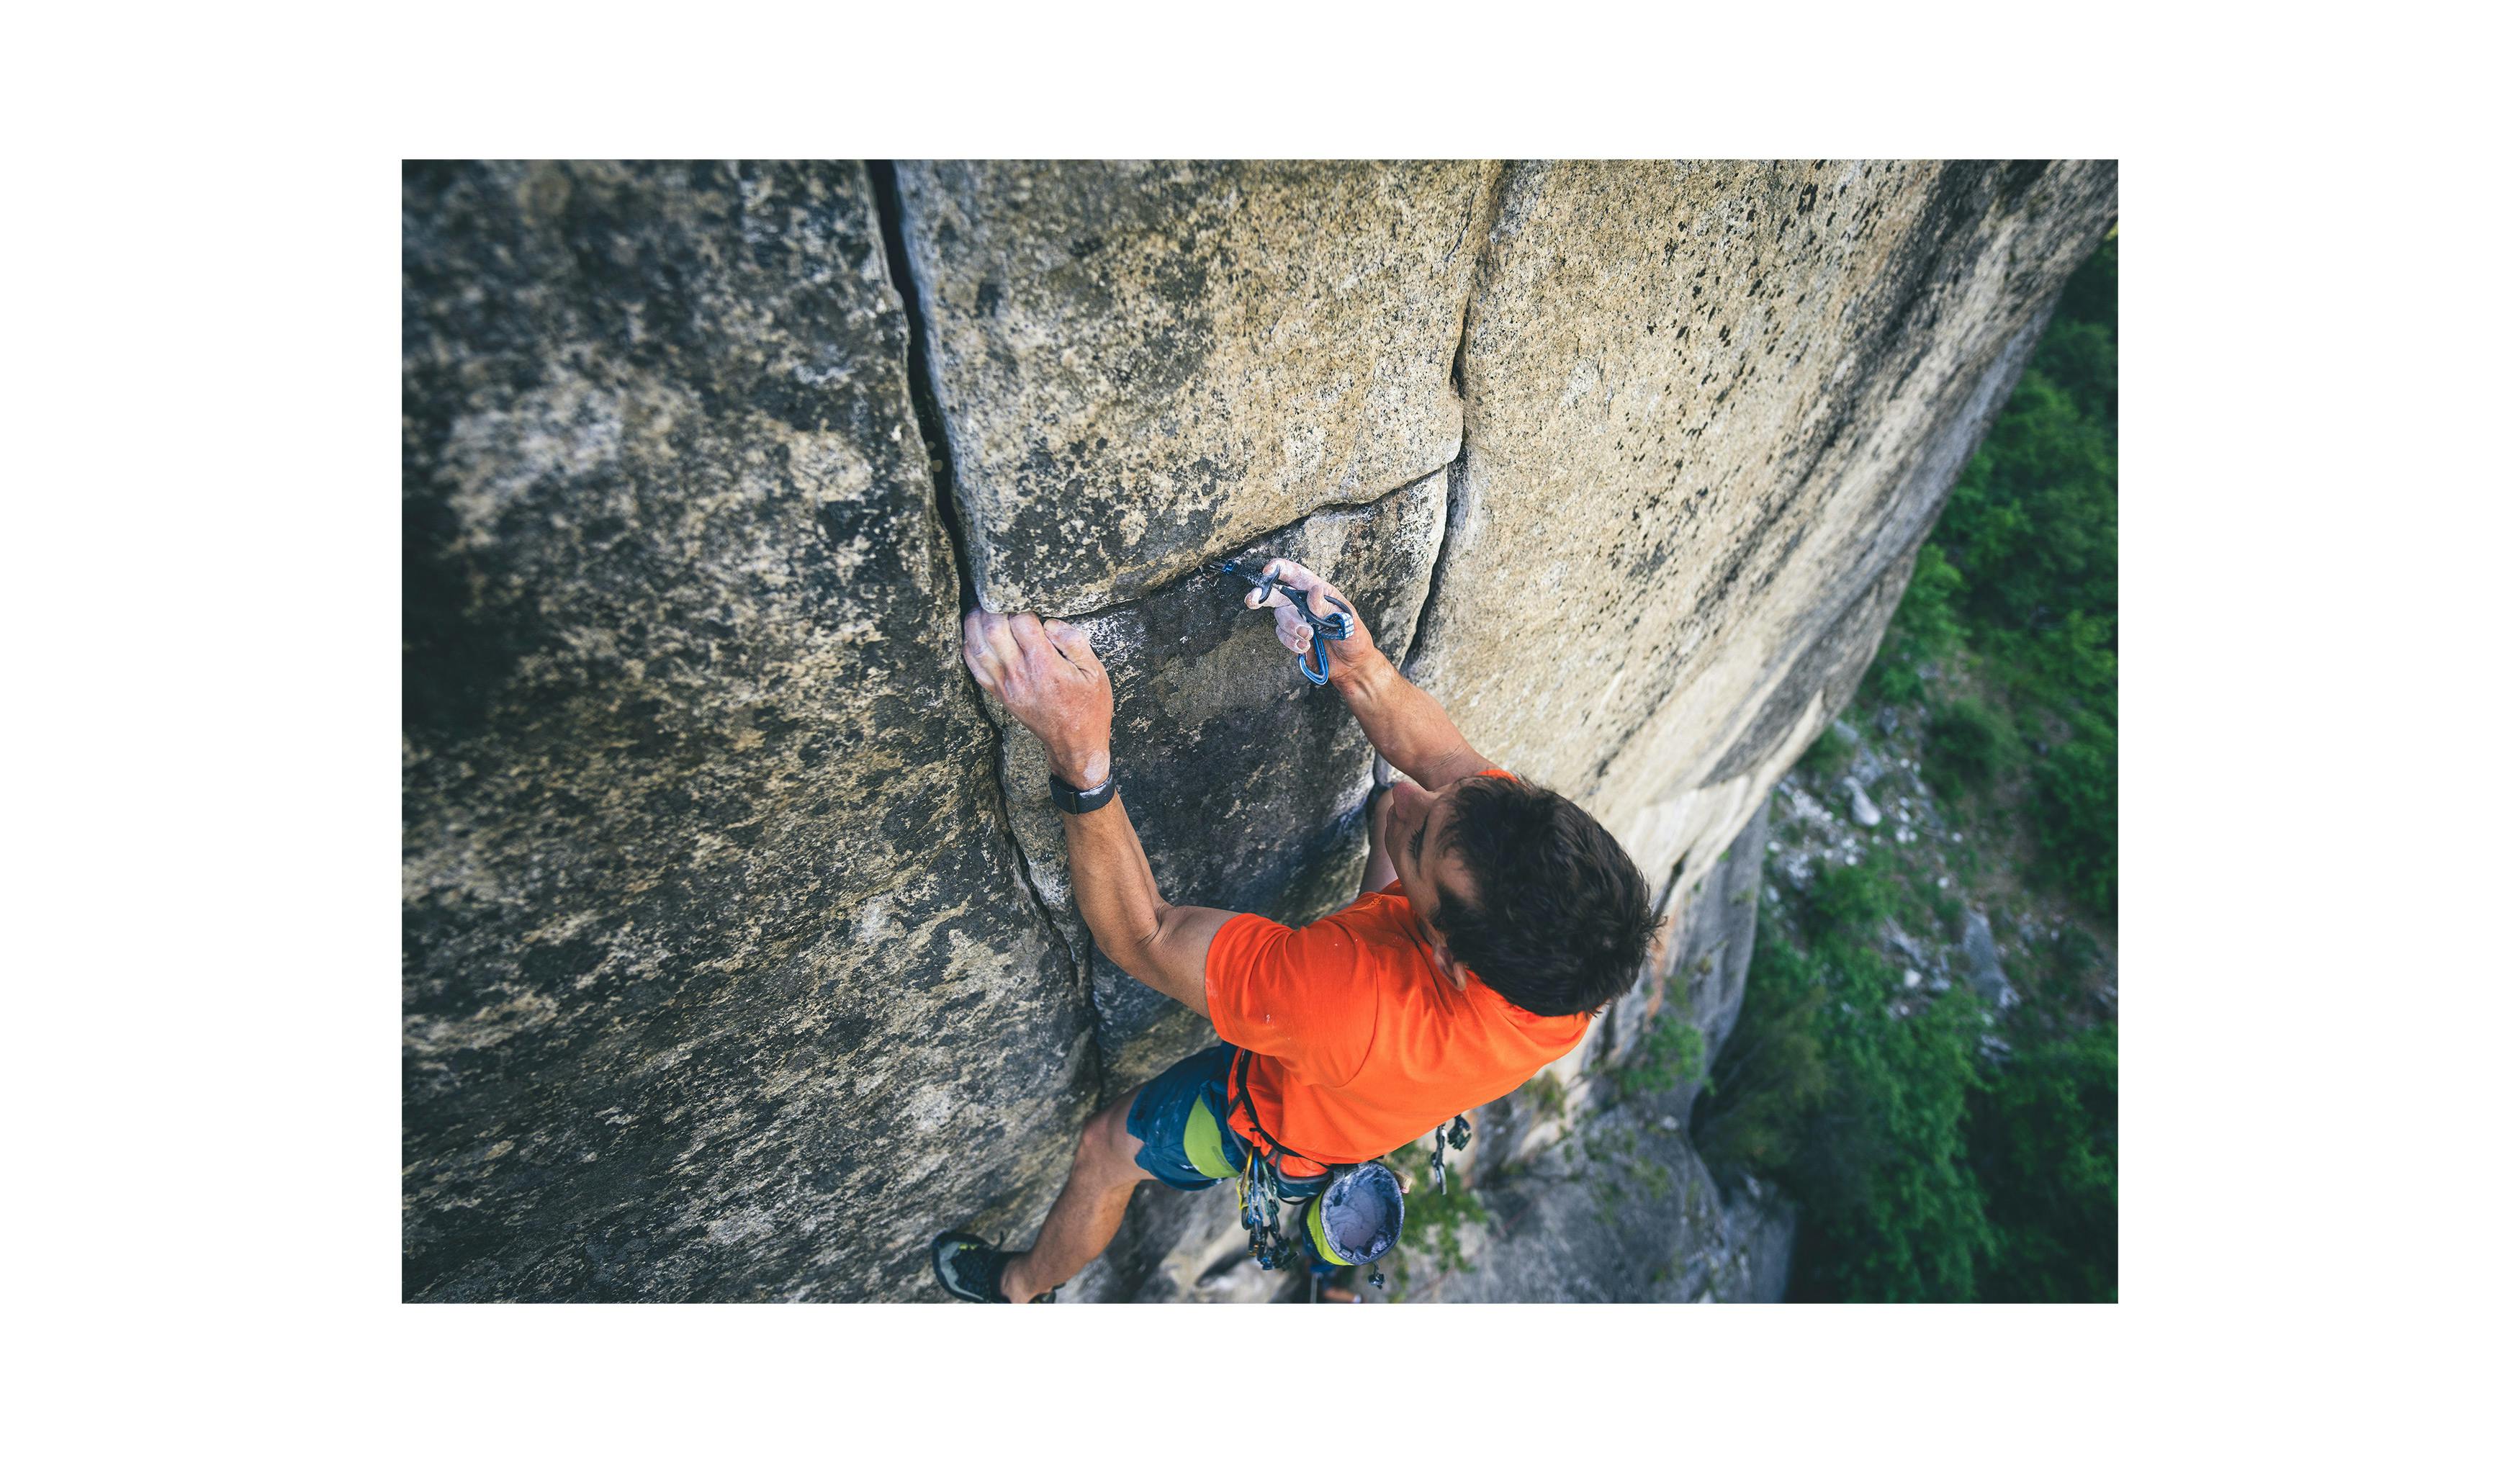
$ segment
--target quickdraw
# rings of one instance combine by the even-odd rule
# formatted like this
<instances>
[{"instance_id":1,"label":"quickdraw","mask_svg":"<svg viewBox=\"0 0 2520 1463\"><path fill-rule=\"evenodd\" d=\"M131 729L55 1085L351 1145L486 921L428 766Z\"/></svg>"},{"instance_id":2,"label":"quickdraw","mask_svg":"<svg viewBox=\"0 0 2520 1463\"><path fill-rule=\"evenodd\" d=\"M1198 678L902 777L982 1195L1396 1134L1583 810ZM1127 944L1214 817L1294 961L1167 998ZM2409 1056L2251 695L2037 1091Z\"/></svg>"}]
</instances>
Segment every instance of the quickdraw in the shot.
<instances>
[{"instance_id":1,"label":"quickdraw","mask_svg":"<svg viewBox=\"0 0 2520 1463\"><path fill-rule=\"evenodd\" d=\"M1309 605L1309 594L1289 591L1286 597L1290 604L1316 632L1307 653L1297 663L1308 681L1317 687L1328 684L1328 658L1324 639L1346 640L1354 633L1354 608L1333 595L1324 594L1337 608L1326 616L1316 614ZM1216 561L1212 566L1220 575L1239 579L1262 591L1264 602L1269 592L1281 588L1276 570L1264 576L1235 561Z\"/></svg>"},{"instance_id":2,"label":"quickdraw","mask_svg":"<svg viewBox=\"0 0 2520 1463\"><path fill-rule=\"evenodd\" d=\"M1299 1247L1289 1227L1281 1223L1283 1179L1273 1164L1259 1158L1255 1147L1246 1151L1245 1165L1237 1184L1241 1222L1245 1229L1253 1259L1264 1271L1285 1268L1300 1261Z\"/></svg>"},{"instance_id":3,"label":"quickdraw","mask_svg":"<svg viewBox=\"0 0 2520 1463\"><path fill-rule=\"evenodd\" d=\"M1445 1151L1448 1142L1457 1151L1466 1147L1471 1130L1465 1115L1457 1115L1448 1126L1439 1126L1432 1135L1432 1171L1438 1193L1448 1195L1448 1186Z\"/></svg>"},{"instance_id":4,"label":"quickdraw","mask_svg":"<svg viewBox=\"0 0 2520 1463\"><path fill-rule=\"evenodd\" d=\"M1282 1203L1297 1208L1327 1185L1328 1179L1288 1180L1277 1160L1291 1151L1268 1133L1250 1100L1246 1078L1249 1051L1237 1051L1229 1075L1236 1093L1228 1109L1238 1108L1247 1115L1259 1141L1247 1145L1242 1173L1238 1181L1238 1199L1252 1257L1263 1270L1281 1269L1300 1261L1299 1224L1281 1224Z\"/></svg>"}]
</instances>

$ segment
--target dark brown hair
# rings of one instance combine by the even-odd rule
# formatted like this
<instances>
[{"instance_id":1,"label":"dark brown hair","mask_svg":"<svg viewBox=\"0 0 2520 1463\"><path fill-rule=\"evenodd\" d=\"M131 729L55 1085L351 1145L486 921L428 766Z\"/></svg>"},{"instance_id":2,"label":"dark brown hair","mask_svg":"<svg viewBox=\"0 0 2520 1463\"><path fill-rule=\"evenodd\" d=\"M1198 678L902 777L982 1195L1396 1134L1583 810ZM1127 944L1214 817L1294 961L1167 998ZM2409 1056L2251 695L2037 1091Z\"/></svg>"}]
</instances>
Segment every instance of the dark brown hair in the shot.
<instances>
[{"instance_id":1,"label":"dark brown hair","mask_svg":"<svg viewBox=\"0 0 2520 1463\"><path fill-rule=\"evenodd\" d=\"M1473 904L1441 892L1431 922L1457 958L1514 1005L1544 1016L1599 1010L1627 991L1643 968L1658 923L1647 883L1616 840L1580 807L1546 787L1498 776L1464 778L1440 844L1458 855L1469 877Z\"/></svg>"}]
</instances>

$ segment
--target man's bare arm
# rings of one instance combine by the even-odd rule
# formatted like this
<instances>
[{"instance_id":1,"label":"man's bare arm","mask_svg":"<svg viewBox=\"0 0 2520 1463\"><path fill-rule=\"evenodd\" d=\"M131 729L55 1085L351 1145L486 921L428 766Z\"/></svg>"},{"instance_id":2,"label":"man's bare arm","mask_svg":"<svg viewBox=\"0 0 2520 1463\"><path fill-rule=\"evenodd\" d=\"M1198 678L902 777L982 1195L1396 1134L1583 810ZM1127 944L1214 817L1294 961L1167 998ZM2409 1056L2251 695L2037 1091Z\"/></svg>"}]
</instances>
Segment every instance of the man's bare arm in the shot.
<instances>
[{"instance_id":1,"label":"man's bare arm","mask_svg":"<svg viewBox=\"0 0 2520 1463\"><path fill-rule=\"evenodd\" d=\"M1120 796L1090 813L1061 815L1077 904L1099 949L1127 974L1206 1016L1205 958L1209 942L1233 911L1168 905L1162 900ZM1081 630L1059 621L1043 622L1028 613L1006 617L975 610L965 622L965 659L975 680L1042 741L1056 775L1077 788L1092 788L1108 776L1111 695L1108 679Z\"/></svg>"},{"instance_id":2,"label":"man's bare arm","mask_svg":"<svg viewBox=\"0 0 2520 1463\"><path fill-rule=\"evenodd\" d=\"M1330 679L1372 742L1387 762L1420 787L1430 791L1494 766L1469 745L1433 696L1406 680L1373 643L1371 633L1344 595L1297 560L1280 558L1267 565L1290 591L1306 594L1317 615L1346 609L1355 627L1347 640L1326 640ZM1264 600L1256 589L1244 598L1250 608L1275 607L1279 639L1300 656L1310 647L1315 633L1281 591L1273 589Z\"/></svg>"},{"instance_id":3,"label":"man's bare arm","mask_svg":"<svg viewBox=\"0 0 2520 1463\"><path fill-rule=\"evenodd\" d=\"M1332 681L1377 751L1395 768L1423 789L1433 791L1456 779L1485 771L1493 765L1470 746L1432 695L1407 681L1377 649L1356 674L1343 680L1334 673Z\"/></svg>"},{"instance_id":4,"label":"man's bare arm","mask_svg":"<svg viewBox=\"0 0 2520 1463\"><path fill-rule=\"evenodd\" d=\"M1061 814L1076 900L1100 951L1130 976L1206 1016L1205 972L1208 944L1234 911L1192 906L1170 906L1161 899L1121 797L1115 796L1107 805L1087 814ZM1078 786L1094 785L1061 772L1060 776Z\"/></svg>"}]
</instances>

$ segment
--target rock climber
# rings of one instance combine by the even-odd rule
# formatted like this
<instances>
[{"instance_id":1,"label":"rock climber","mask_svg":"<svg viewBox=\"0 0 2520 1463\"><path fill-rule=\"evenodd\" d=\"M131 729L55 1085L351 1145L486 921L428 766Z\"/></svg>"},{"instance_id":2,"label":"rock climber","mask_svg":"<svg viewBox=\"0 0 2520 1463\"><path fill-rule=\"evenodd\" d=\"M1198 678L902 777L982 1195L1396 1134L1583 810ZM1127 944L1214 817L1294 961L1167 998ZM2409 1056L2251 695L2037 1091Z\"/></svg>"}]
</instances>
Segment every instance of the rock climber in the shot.
<instances>
[{"instance_id":1,"label":"rock climber","mask_svg":"<svg viewBox=\"0 0 2520 1463\"><path fill-rule=\"evenodd\" d=\"M1647 883L1611 835L1568 799L1503 771L1470 747L1433 696L1401 677L1355 614L1349 639L1327 639L1329 680L1398 779L1373 793L1362 895L1344 909L1298 929L1247 912L1166 903L1121 801L1110 747L1112 687L1084 632L1070 623L974 610L964 621L964 657L973 677L1046 748L1068 849L1072 890L1098 949L1130 976L1210 1019L1221 1041L1114 1100L1086 1123L1067 1180L1029 1249L1003 1251L959 1230L937 1236L930 1255L939 1283L963 1301L1025 1303L1045 1299L1108 1246L1137 1185L1150 1178L1191 1191L1243 1173L1254 1155L1274 1161L1292 1192L1396 1150L1456 1115L1505 1095L1580 1042L1592 1017L1630 987L1649 954L1657 923ZM1268 565L1279 587L1249 591L1246 606L1274 610L1279 640L1302 657L1316 637L1285 592L1304 594L1316 619L1348 600L1306 565L1281 557Z\"/></svg>"}]
</instances>

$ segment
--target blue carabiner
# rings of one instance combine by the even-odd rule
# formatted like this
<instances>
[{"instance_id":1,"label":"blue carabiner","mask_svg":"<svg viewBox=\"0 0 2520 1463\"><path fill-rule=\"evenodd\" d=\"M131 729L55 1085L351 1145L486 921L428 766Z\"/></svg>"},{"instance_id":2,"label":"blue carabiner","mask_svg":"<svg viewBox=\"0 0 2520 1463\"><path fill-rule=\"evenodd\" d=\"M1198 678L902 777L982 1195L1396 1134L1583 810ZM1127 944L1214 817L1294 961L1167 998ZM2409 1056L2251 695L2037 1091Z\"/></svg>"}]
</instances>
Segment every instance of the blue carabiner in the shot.
<instances>
[{"instance_id":1,"label":"blue carabiner","mask_svg":"<svg viewBox=\"0 0 2520 1463\"><path fill-rule=\"evenodd\" d=\"M1326 596L1338 608L1327 615L1317 615L1309 606L1309 594L1287 594L1288 602L1316 632L1308 651L1298 661L1299 668L1309 682L1317 687L1328 684L1328 660L1324 639L1346 640L1354 633L1353 608L1335 596ZM1265 577L1234 561L1217 561L1211 566L1222 575L1239 579L1262 591L1263 600L1269 592L1281 588L1274 570Z\"/></svg>"}]
</instances>

